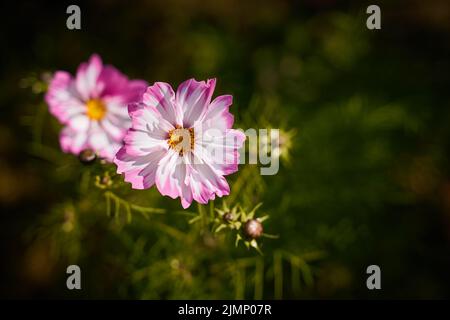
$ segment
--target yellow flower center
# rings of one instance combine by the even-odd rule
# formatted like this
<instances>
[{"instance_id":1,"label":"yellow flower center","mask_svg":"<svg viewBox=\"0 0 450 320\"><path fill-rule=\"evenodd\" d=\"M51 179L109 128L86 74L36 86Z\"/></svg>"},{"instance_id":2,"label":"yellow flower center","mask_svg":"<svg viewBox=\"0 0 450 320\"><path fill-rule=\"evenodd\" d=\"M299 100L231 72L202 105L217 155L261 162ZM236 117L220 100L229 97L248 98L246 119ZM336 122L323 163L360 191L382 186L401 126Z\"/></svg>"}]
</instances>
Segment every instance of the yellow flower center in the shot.
<instances>
[{"instance_id":1,"label":"yellow flower center","mask_svg":"<svg viewBox=\"0 0 450 320\"><path fill-rule=\"evenodd\" d=\"M192 128L187 129L180 127L182 126L177 125L176 128L169 131L169 138L167 142L170 147L174 150L178 152L181 156L185 153L190 151L194 149L194 129Z\"/></svg>"},{"instance_id":2,"label":"yellow flower center","mask_svg":"<svg viewBox=\"0 0 450 320\"><path fill-rule=\"evenodd\" d=\"M98 99L92 99L87 102L86 107L87 105L87 116L91 119L96 121L100 120L105 116L106 112L106 107L102 100Z\"/></svg>"}]
</instances>

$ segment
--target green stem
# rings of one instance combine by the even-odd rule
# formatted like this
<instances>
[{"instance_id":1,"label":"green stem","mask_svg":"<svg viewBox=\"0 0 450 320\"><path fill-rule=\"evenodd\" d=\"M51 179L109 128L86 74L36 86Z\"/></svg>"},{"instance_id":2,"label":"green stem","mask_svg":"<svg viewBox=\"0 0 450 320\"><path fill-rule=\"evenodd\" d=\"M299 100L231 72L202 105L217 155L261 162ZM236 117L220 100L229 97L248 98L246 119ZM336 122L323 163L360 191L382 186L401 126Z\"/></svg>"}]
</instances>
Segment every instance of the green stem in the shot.
<instances>
[{"instance_id":1,"label":"green stem","mask_svg":"<svg viewBox=\"0 0 450 320\"><path fill-rule=\"evenodd\" d=\"M202 205L200 204L198 204L198 211L201 219L201 223L202 231L206 230L209 221L207 215Z\"/></svg>"}]
</instances>

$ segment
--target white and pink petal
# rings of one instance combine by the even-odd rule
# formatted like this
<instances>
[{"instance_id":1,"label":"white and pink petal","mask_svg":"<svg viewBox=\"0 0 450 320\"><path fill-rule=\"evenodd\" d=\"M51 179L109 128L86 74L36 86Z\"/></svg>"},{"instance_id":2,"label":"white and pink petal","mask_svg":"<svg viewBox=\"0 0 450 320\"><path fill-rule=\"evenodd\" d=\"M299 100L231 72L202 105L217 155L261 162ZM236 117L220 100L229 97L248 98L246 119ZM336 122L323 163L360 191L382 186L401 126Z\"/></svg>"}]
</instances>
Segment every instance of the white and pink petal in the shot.
<instances>
[{"instance_id":1,"label":"white and pink petal","mask_svg":"<svg viewBox=\"0 0 450 320\"><path fill-rule=\"evenodd\" d=\"M136 130L132 128L129 130L124 138L124 142L127 147L128 153L133 155L140 156L147 154L157 149L167 149L169 148L166 140L160 139L159 137L152 135L152 132L146 131Z\"/></svg>"},{"instance_id":2,"label":"white and pink petal","mask_svg":"<svg viewBox=\"0 0 450 320\"><path fill-rule=\"evenodd\" d=\"M74 79L72 77L69 73L62 71L57 71L50 82L45 98L46 101L49 106L49 111L62 123L66 123L72 117L85 112L85 104L80 100L80 96L75 87Z\"/></svg>"},{"instance_id":3,"label":"white and pink petal","mask_svg":"<svg viewBox=\"0 0 450 320\"><path fill-rule=\"evenodd\" d=\"M158 165L156 176L156 185L161 194L169 196L175 199L181 195L181 184L184 184L186 171L186 167L178 153L171 149L169 149L166 154L161 160Z\"/></svg>"},{"instance_id":4,"label":"white and pink petal","mask_svg":"<svg viewBox=\"0 0 450 320\"><path fill-rule=\"evenodd\" d=\"M84 101L95 98L99 98L102 88L103 87L98 85L98 81L99 76L102 71L103 67L102 61L99 55L93 54L87 63L82 63L78 68L75 80L77 90L80 94Z\"/></svg>"},{"instance_id":5,"label":"white and pink petal","mask_svg":"<svg viewBox=\"0 0 450 320\"><path fill-rule=\"evenodd\" d=\"M172 88L169 84L162 82L157 82L152 86L148 87L146 91L143 95L143 103L153 108L156 108L162 117L173 126L180 125L182 124L182 111L175 102L175 94Z\"/></svg>"},{"instance_id":6,"label":"white and pink petal","mask_svg":"<svg viewBox=\"0 0 450 320\"><path fill-rule=\"evenodd\" d=\"M183 113L183 127L187 128L192 127L197 120L201 118L206 111L210 103L213 92L214 92L216 81L215 79L210 79L206 81L197 81L194 79L190 79L182 83L181 83L177 90L176 97L176 103Z\"/></svg>"},{"instance_id":7,"label":"white and pink petal","mask_svg":"<svg viewBox=\"0 0 450 320\"><path fill-rule=\"evenodd\" d=\"M155 184L155 180L156 172L159 161L163 158L167 150L161 149L145 155L137 157L128 153L127 146L123 146L118 152L114 158L114 162L117 166L117 172L125 175L125 181L130 182L134 189L145 189L149 188Z\"/></svg>"},{"instance_id":8,"label":"white and pink petal","mask_svg":"<svg viewBox=\"0 0 450 320\"><path fill-rule=\"evenodd\" d=\"M229 108L232 103L232 95L221 95L223 96L216 97L211 103L205 112L204 116L201 120L201 124L204 129L215 128L219 129L223 131L232 128L234 121L234 116L229 112Z\"/></svg>"},{"instance_id":9,"label":"white and pink petal","mask_svg":"<svg viewBox=\"0 0 450 320\"><path fill-rule=\"evenodd\" d=\"M119 100L125 108L127 103L140 101L147 87L147 82L140 80L131 80L114 67L106 64L102 69L98 77L96 86L97 94L101 95L104 98L109 97L113 97Z\"/></svg>"},{"instance_id":10,"label":"white and pink petal","mask_svg":"<svg viewBox=\"0 0 450 320\"><path fill-rule=\"evenodd\" d=\"M175 128L172 124L167 121L159 112L156 107L152 106L142 103L130 103L128 106L128 110L132 123L132 128L137 130L148 131L162 139L166 139L169 131Z\"/></svg>"},{"instance_id":11,"label":"white and pink petal","mask_svg":"<svg viewBox=\"0 0 450 320\"><path fill-rule=\"evenodd\" d=\"M67 126L60 133L59 141L60 141L61 148L64 152L68 153L72 153L77 155L83 150L87 148L88 144L88 135L86 131L76 131L71 128Z\"/></svg>"}]
</instances>

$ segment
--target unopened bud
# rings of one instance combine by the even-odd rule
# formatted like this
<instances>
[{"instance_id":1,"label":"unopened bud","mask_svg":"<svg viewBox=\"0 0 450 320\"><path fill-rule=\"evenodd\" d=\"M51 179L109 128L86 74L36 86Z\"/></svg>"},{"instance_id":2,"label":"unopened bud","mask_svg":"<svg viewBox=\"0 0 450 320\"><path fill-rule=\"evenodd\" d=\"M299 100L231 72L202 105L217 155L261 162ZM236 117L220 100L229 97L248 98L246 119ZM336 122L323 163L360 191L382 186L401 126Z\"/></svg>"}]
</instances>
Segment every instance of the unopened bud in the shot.
<instances>
[{"instance_id":1,"label":"unopened bud","mask_svg":"<svg viewBox=\"0 0 450 320\"><path fill-rule=\"evenodd\" d=\"M84 164L89 164L93 163L96 159L97 157L95 153L92 149L86 149L82 151L81 151L79 155L79 160Z\"/></svg>"},{"instance_id":2,"label":"unopened bud","mask_svg":"<svg viewBox=\"0 0 450 320\"><path fill-rule=\"evenodd\" d=\"M234 218L235 218L233 213L229 212L225 213L223 216L223 220L226 222L230 222L234 220Z\"/></svg>"},{"instance_id":3,"label":"unopened bud","mask_svg":"<svg viewBox=\"0 0 450 320\"><path fill-rule=\"evenodd\" d=\"M247 237L252 239L256 239L260 237L263 233L263 228L262 224L259 220L255 219L251 219L246 222L244 226L244 232Z\"/></svg>"}]
</instances>

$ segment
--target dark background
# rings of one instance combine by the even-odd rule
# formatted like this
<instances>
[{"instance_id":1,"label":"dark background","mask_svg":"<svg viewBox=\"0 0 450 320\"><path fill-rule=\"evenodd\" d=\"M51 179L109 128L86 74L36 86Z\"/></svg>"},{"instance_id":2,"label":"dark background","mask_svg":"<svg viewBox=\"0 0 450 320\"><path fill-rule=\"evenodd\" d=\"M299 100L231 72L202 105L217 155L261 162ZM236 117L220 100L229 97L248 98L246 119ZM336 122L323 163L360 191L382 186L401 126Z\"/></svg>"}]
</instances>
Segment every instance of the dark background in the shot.
<instances>
[{"instance_id":1,"label":"dark background","mask_svg":"<svg viewBox=\"0 0 450 320\"><path fill-rule=\"evenodd\" d=\"M72 32L66 28L66 7L72 3L37 1L4 2L1 9L0 148L1 269L0 296L7 298L254 298L252 285L248 284L242 290L233 285L235 263L247 257L265 262L263 298L448 298L450 294L450 143L449 62L450 10L448 1L376 1L382 11L382 30L370 31L365 26L367 3L361 1L313 0L303 1L192 1L171 0L167 1L92 1L81 4L82 30ZM234 246L233 241L221 240L210 249L208 241L185 222L169 216L163 222L187 231L193 242L188 245L168 239L168 234L137 225L112 226L105 215L102 194L78 195L75 183L83 169L73 157L59 154L57 136L60 126L46 111L39 79L43 73L62 69L74 73L78 65L95 52L132 78L168 82L175 86L185 79L218 77L216 94L232 93L235 101L232 110L240 127L272 127L295 131L288 159L283 159L279 174L245 181L239 197L242 204L251 206L262 200L264 211L272 216L267 222L267 232L280 235L279 240L264 239L264 256ZM301 289L294 282L288 254L281 263L283 273L281 293L273 286L281 265L275 259L278 252L288 252L299 257L319 252L317 261L304 258L307 268L301 269ZM83 291L74 293L65 290L65 265L78 263L83 269ZM382 291L372 292L365 288L365 268L371 264L380 265L382 272ZM152 198L152 205L176 210L178 203L169 199L159 199L153 190L136 197L137 204ZM77 236L60 235L56 230L72 216L72 208L77 218ZM236 184L243 177L238 173L231 180ZM142 253L134 253L138 243L142 243ZM252 274L243 275L252 283Z\"/></svg>"}]
</instances>

